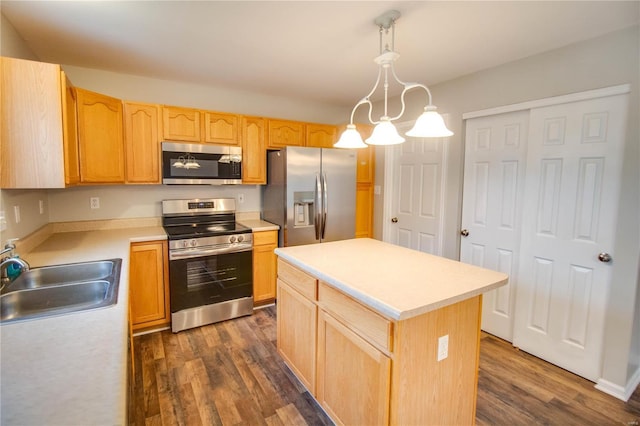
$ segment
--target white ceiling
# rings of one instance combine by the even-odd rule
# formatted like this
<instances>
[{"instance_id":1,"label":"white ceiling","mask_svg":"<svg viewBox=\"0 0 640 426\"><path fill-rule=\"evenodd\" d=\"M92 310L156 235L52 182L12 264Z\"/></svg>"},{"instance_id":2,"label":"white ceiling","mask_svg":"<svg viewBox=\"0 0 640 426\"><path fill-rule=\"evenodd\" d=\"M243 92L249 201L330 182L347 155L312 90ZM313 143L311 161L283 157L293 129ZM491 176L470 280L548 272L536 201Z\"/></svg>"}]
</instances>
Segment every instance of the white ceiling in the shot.
<instances>
[{"instance_id":1,"label":"white ceiling","mask_svg":"<svg viewBox=\"0 0 640 426\"><path fill-rule=\"evenodd\" d=\"M177 80L305 99L345 106L352 105L370 90L378 71L372 60L378 53L378 31L372 20L392 8L402 12L396 27L396 50L401 56L395 66L400 79L430 85L634 25L640 21L640 1L532 1L467 2L457 1L181 1L1 1L1 11L40 59L44 61L170 80Z\"/></svg>"}]
</instances>

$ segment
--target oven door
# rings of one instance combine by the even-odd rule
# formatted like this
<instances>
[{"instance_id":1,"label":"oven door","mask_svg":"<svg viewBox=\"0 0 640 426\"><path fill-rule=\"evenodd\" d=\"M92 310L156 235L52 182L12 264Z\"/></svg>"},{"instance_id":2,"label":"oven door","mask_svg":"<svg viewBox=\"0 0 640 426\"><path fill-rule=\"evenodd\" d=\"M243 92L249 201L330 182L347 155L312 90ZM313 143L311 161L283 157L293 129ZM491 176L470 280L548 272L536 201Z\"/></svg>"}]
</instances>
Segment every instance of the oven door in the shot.
<instances>
[{"instance_id":1,"label":"oven door","mask_svg":"<svg viewBox=\"0 0 640 426\"><path fill-rule=\"evenodd\" d=\"M174 259L170 260L170 304L172 313L191 308L252 296L253 285L252 280L253 275L252 266L252 249L250 248L244 251Z\"/></svg>"}]
</instances>

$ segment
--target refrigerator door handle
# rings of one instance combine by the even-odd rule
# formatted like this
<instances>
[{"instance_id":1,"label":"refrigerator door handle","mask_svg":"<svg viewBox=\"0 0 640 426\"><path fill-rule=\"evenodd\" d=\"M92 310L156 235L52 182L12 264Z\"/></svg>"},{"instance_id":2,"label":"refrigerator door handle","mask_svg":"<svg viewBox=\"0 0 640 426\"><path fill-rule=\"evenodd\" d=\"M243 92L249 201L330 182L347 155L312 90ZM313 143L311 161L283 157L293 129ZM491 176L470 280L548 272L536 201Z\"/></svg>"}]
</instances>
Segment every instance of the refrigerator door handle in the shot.
<instances>
[{"instance_id":1,"label":"refrigerator door handle","mask_svg":"<svg viewBox=\"0 0 640 426\"><path fill-rule=\"evenodd\" d=\"M322 217L321 238L324 239L325 237L325 233L327 221L328 209L328 193L327 180L326 173L323 173L322 180L322 192L323 196L322 209Z\"/></svg>"},{"instance_id":2,"label":"refrigerator door handle","mask_svg":"<svg viewBox=\"0 0 640 426\"><path fill-rule=\"evenodd\" d=\"M315 218L314 222L315 234L315 239L320 241L321 225L321 208L320 210L321 202L322 187L321 182L320 175L318 172L316 175L316 181L314 198L315 208Z\"/></svg>"}]
</instances>

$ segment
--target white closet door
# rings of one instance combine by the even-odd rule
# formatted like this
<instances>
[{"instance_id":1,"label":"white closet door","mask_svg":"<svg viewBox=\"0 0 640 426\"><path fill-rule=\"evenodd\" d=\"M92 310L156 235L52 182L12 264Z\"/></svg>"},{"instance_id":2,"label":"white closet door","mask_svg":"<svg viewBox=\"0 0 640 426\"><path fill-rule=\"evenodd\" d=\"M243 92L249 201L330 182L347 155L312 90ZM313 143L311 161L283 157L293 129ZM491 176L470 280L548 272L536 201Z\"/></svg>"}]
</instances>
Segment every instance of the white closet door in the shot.
<instances>
[{"instance_id":1,"label":"white closet door","mask_svg":"<svg viewBox=\"0 0 640 426\"><path fill-rule=\"evenodd\" d=\"M518 268L521 210L526 157L529 110L467 120L466 131L463 200L461 251L460 255L461 261L506 273L511 277L510 283L483 295L482 329L511 342L513 333L514 277Z\"/></svg>"},{"instance_id":2,"label":"white closet door","mask_svg":"<svg viewBox=\"0 0 640 426\"><path fill-rule=\"evenodd\" d=\"M387 147L386 156L391 166L387 171L388 175L393 177L392 188L389 192L392 197L387 227L388 231L385 241L405 247L436 255L442 255L443 237L443 198L446 157L446 139L440 138L408 138L403 144ZM398 130L402 133L410 128L408 125L399 125Z\"/></svg>"},{"instance_id":3,"label":"white closet door","mask_svg":"<svg viewBox=\"0 0 640 426\"><path fill-rule=\"evenodd\" d=\"M616 223L627 108L627 95L602 98L533 109L530 115L521 247L519 267L514 337L513 345L595 382L600 376L605 313L612 265L616 256L612 251ZM601 252L607 252L613 259L609 264L598 259Z\"/></svg>"}]
</instances>

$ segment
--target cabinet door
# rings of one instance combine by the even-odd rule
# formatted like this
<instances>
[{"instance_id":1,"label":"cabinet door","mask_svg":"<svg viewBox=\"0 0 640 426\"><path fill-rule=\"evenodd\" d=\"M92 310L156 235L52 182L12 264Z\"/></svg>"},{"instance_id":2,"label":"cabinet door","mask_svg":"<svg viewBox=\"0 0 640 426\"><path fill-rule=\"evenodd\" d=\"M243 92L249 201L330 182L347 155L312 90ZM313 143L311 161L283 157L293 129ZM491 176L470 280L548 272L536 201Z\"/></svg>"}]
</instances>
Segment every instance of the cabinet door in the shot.
<instances>
[{"instance_id":1,"label":"cabinet door","mask_svg":"<svg viewBox=\"0 0 640 426\"><path fill-rule=\"evenodd\" d=\"M317 124L306 124L306 146L324 148L332 148L337 139L336 138L337 130L336 126Z\"/></svg>"},{"instance_id":2,"label":"cabinet door","mask_svg":"<svg viewBox=\"0 0 640 426\"><path fill-rule=\"evenodd\" d=\"M168 324L170 320L168 277L168 264L165 260L165 253L167 253L167 241L155 241L153 242L135 243L131 244L130 255L130 274L129 278L130 292L131 319L134 330L154 326Z\"/></svg>"},{"instance_id":3,"label":"cabinet door","mask_svg":"<svg viewBox=\"0 0 640 426\"><path fill-rule=\"evenodd\" d=\"M159 105L124 102L124 137L126 152L126 183L160 183L160 171L159 167L160 159L159 119L160 109Z\"/></svg>"},{"instance_id":4,"label":"cabinet door","mask_svg":"<svg viewBox=\"0 0 640 426\"><path fill-rule=\"evenodd\" d=\"M242 181L246 184L266 184L266 158L265 135L265 119L258 117L243 117L242 122Z\"/></svg>"},{"instance_id":5,"label":"cabinet door","mask_svg":"<svg viewBox=\"0 0 640 426\"><path fill-rule=\"evenodd\" d=\"M315 396L316 358L316 334L317 308L314 302L299 293L283 281L278 278L277 329L277 350L294 373L311 393Z\"/></svg>"},{"instance_id":6,"label":"cabinet door","mask_svg":"<svg viewBox=\"0 0 640 426\"><path fill-rule=\"evenodd\" d=\"M233 145L239 145L240 141L239 134L240 116L233 114L222 113L209 111L204 111L204 141L210 143Z\"/></svg>"},{"instance_id":7,"label":"cabinet door","mask_svg":"<svg viewBox=\"0 0 640 426\"><path fill-rule=\"evenodd\" d=\"M81 89L76 88L77 100L78 135L80 158L80 169L81 183L123 183L125 176L124 158L122 102L118 99Z\"/></svg>"},{"instance_id":8,"label":"cabinet door","mask_svg":"<svg viewBox=\"0 0 640 426\"><path fill-rule=\"evenodd\" d=\"M318 320L318 352L317 397L318 402L337 423L351 425L388 425L391 362L389 358L321 309Z\"/></svg>"},{"instance_id":9,"label":"cabinet door","mask_svg":"<svg viewBox=\"0 0 640 426\"><path fill-rule=\"evenodd\" d=\"M0 102L0 159L0 182L2 188L63 188L65 184L63 149L61 74L59 65L2 57L0 61L0 85L1 89Z\"/></svg>"},{"instance_id":10,"label":"cabinet door","mask_svg":"<svg viewBox=\"0 0 640 426\"><path fill-rule=\"evenodd\" d=\"M356 205L355 238L371 238L373 235L373 200L374 196L373 191L373 184L367 183L356 183Z\"/></svg>"},{"instance_id":11,"label":"cabinet door","mask_svg":"<svg viewBox=\"0 0 640 426\"><path fill-rule=\"evenodd\" d=\"M77 102L76 95L70 82L63 71L61 72L62 101L63 134L64 158L65 180L65 185L74 185L80 182L79 155L78 141L77 134L77 118L76 114L77 108Z\"/></svg>"},{"instance_id":12,"label":"cabinet door","mask_svg":"<svg viewBox=\"0 0 640 426\"><path fill-rule=\"evenodd\" d=\"M278 149L288 146L305 146L305 127L304 123L292 121L288 121L269 119L268 122L268 148Z\"/></svg>"},{"instance_id":13,"label":"cabinet door","mask_svg":"<svg viewBox=\"0 0 640 426\"><path fill-rule=\"evenodd\" d=\"M200 111L193 109L167 106L163 106L163 135L165 140L176 141L201 142L200 124L201 125Z\"/></svg>"},{"instance_id":14,"label":"cabinet door","mask_svg":"<svg viewBox=\"0 0 640 426\"><path fill-rule=\"evenodd\" d=\"M277 247L277 231L265 231L261 232L257 232L253 234L254 241L253 256L253 289L254 303L267 302L273 301L276 296L277 257L274 252Z\"/></svg>"},{"instance_id":15,"label":"cabinet door","mask_svg":"<svg viewBox=\"0 0 640 426\"><path fill-rule=\"evenodd\" d=\"M357 176L356 178L358 183L369 183L373 184L375 177L375 147L373 146L366 147L368 148L357 149Z\"/></svg>"}]
</instances>

